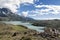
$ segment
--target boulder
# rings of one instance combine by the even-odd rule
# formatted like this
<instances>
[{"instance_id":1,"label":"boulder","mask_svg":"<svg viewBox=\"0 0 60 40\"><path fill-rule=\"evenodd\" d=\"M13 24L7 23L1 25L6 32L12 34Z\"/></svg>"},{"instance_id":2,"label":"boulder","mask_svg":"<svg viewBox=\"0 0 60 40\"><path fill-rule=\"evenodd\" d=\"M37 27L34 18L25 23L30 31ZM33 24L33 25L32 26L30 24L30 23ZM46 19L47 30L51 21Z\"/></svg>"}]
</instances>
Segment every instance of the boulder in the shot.
<instances>
[{"instance_id":1,"label":"boulder","mask_svg":"<svg viewBox=\"0 0 60 40\"><path fill-rule=\"evenodd\" d=\"M47 38L48 37L52 38L59 37L60 33L57 29L53 28L47 28L47 30L46 28L44 32L39 34L41 36Z\"/></svg>"}]
</instances>

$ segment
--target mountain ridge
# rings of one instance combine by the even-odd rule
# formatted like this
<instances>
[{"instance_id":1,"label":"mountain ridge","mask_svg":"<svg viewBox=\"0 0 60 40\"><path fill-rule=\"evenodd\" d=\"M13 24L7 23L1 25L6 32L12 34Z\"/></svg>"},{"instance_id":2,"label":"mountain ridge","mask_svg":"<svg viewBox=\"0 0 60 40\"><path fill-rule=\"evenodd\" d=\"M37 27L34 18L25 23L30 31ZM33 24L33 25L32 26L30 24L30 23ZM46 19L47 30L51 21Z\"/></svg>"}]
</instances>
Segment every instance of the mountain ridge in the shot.
<instances>
[{"instance_id":1,"label":"mountain ridge","mask_svg":"<svg viewBox=\"0 0 60 40\"><path fill-rule=\"evenodd\" d=\"M10 9L6 8L0 8L0 21L32 21L33 19L28 17L24 17L19 15L12 12L11 11ZM5 20L5 18L6 18L6 19Z\"/></svg>"}]
</instances>

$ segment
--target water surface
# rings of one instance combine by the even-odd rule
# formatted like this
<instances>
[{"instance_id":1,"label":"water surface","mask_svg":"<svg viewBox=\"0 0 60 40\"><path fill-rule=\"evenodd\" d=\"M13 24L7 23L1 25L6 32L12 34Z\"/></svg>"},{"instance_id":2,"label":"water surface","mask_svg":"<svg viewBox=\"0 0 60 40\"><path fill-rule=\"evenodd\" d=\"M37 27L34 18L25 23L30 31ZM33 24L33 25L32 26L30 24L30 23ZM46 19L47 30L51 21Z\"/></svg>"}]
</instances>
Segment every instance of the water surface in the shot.
<instances>
[{"instance_id":1,"label":"water surface","mask_svg":"<svg viewBox=\"0 0 60 40\"><path fill-rule=\"evenodd\" d=\"M3 21L4 23L9 24L18 25L22 25L30 29L35 30L39 32L44 32L44 29L43 31L44 27L39 26L41 27L39 27L31 25L31 23L18 21Z\"/></svg>"}]
</instances>

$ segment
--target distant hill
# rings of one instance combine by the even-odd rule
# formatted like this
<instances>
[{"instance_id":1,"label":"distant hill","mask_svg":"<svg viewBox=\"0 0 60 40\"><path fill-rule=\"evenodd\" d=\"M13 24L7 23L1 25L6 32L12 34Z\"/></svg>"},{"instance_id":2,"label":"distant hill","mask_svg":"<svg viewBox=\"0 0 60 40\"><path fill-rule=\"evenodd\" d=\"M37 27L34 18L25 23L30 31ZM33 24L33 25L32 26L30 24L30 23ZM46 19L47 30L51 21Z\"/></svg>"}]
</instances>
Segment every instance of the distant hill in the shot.
<instances>
[{"instance_id":1,"label":"distant hill","mask_svg":"<svg viewBox=\"0 0 60 40\"><path fill-rule=\"evenodd\" d=\"M48 27L57 28L55 29L60 28L60 20L59 19L55 19L53 20L38 20L33 23L32 24L32 25L37 26Z\"/></svg>"}]
</instances>

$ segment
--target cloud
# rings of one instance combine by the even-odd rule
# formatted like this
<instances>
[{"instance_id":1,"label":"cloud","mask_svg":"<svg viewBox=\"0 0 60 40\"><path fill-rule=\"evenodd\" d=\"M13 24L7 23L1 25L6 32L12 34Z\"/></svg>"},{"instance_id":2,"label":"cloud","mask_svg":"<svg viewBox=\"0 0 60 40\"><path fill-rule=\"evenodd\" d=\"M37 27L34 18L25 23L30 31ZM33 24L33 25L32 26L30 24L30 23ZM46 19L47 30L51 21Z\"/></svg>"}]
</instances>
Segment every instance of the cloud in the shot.
<instances>
[{"instance_id":1,"label":"cloud","mask_svg":"<svg viewBox=\"0 0 60 40\"><path fill-rule=\"evenodd\" d=\"M35 5L36 8L40 8L45 7L48 9L41 9L40 12L45 13L47 13L58 14L60 13L60 6L58 5Z\"/></svg>"},{"instance_id":2,"label":"cloud","mask_svg":"<svg viewBox=\"0 0 60 40\"><path fill-rule=\"evenodd\" d=\"M46 15L50 14L54 15L52 14L56 15L60 14L60 6L58 5L35 5L36 8L40 8L42 9L38 9L27 11L24 12L23 10L22 14L24 14L25 16L34 17L43 15L47 14Z\"/></svg>"},{"instance_id":3,"label":"cloud","mask_svg":"<svg viewBox=\"0 0 60 40\"><path fill-rule=\"evenodd\" d=\"M51 20L56 19L60 19L60 18L35 18L33 19L40 20Z\"/></svg>"},{"instance_id":4,"label":"cloud","mask_svg":"<svg viewBox=\"0 0 60 40\"><path fill-rule=\"evenodd\" d=\"M24 10L21 15L25 17L29 16L28 15L28 11L25 12Z\"/></svg>"},{"instance_id":5,"label":"cloud","mask_svg":"<svg viewBox=\"0 0 60 40\"><path fill-rule=\"evenodd\" d=\"M33 5L33 0L20 0L22 4L23 3L28 2L28 3L32 3Z\"/></svg>"},{"instance_id":6,"label":"cloud","mask_svg":"<svg viewBox=\"0 0 60 40\"><path fill-rule=\"evenodd\" d=\"M36 17L41 18L41 15L43 17L45 16L47 18L49 17L50 18L51 16L48 15L52 15L52 17L55 17L56 18L55 16L57 16L57 18L60 17L60 16L57 16L58 15L60 14L60 6L59 5L38 5L38 6L35 6L36 8L41 8L41 9L35 9L36 10L26 11L25 12L23 11L23 15L25 15L25 18L27 16L36 18ZM43 8L44 7L44 8ZM47 16L46 15L47 15ZM48 17L47 16L48 16Z\"/></svg>"},{"instance_id":7,"label":"cloud","mask_svg":"<svg viewBox=\"0 0 60 40\"><path fill-rule=\"evenodd\" d=\"M11 12L16 12L18 10L16 10L18 6L19 8L20 0L0 0L0 8L4 8L2 7L9 8L11 10L13 11Z\"/></svg>"},{"instance_id":8,"label":"cloud","mask_svg":"<svg viewBox=\"0 0 60 40\"><path fill-rule=\"evenodd\" d=\"M38 14L34 13L34 10L30 11L25 11L21 12L20 16L21 15L25 17L33 17L37 15Z\"/></svg>"},{"instance_id":9,"label":"cloud","mask_svg":"<svg viewBox=\"0 0 60 40\"><path fill-rule=\"evenodd\" d=\"M33 3L33 0L0 0L0 8L4 8L2 7L8 8L13 12L17 12L18 11L17 8L19 8L21 3L25 3L25 2L29 3Z\"/></svg>"}]
</instances>

